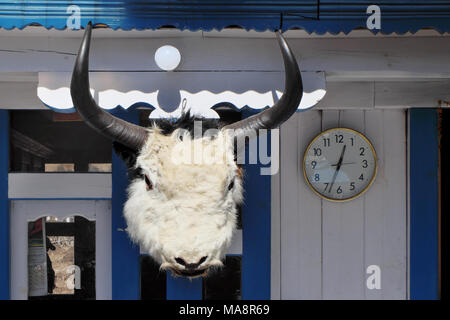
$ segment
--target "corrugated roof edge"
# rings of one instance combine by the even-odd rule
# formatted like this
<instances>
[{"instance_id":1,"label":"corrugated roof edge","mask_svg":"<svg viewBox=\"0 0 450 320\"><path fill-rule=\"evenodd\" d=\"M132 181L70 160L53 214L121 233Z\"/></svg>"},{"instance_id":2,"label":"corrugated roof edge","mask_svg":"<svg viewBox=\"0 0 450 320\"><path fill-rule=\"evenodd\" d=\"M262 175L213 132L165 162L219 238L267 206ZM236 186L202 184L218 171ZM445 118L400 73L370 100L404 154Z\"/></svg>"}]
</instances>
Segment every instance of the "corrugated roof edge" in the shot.
<instances>
[{"instance_id":1,"label":"corrugated roof edge","mask_svg":"<svg viewBox=\"0 0 450 320\"><path fill-rule=\"evenodd\" d=\"M386 35L395 34L400 35L408 33L413 34L421 30L434 30L441 34L446 32L450 32L450 21L446 19L430 22L419 26L415 22L405 23L401 23L388 21L384 21L381 29L370 30L364 25L359 22L356 25L355 21L339 21L339 29L330 27L334 23L329 20L320 25L317 20L311 21L302 21L302 23L287 23L282 27L283 32L296 29L303 30L309 34L313 34L322 35L326 34L337 35L342 33L347 34L356 30L367 30L374 34L381 34ZM278 30L280 28L274 28L272 23L263 28L259 27L245 27L241 25L231 25L217 26L209 28L205 27L200 27L194 28L185 25L180 27L179 23L170 26L177 30L201 31L209 32L212 31L221 31L225 29L240 29L248 31L252 31L261 32ZM168 25L167 24L151 25L140 27L134 27L112 26L102 23L95 23L93 28L108 28L114 30L130 31L135 30L139 31L144 30L152 30L165 29ZM43 27L49 30L68 30L67 25L44 25L37 23L29 23L21 26L11 25L13 26L0 26L0 30L22 30L31 27Z\"/></svg>"}]
</instances>

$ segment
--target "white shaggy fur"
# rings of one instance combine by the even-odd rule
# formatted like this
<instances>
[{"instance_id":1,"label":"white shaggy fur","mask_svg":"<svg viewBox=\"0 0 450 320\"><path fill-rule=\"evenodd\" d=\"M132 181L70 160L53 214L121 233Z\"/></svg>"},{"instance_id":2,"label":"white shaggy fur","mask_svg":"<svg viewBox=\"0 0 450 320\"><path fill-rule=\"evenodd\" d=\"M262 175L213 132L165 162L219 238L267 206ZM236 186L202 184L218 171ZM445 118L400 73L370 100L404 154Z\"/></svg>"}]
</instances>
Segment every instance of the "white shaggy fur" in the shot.
<instances>
[{"instance_id":1,"label":"white shaggy fur","mask_svg":"<svg viewBox=\"0 0 450 320\"><path fill-rule=\"evenodd\" d=\"M174 258L182 258L188 263L198 263L203 256L208 258L198 268L202 270L215 266L221 266L226 250L229 246L236 226L237 204L241 202L243 197L242 180L239 169L234 160L232 138L220 130L214 139L206 137L193 139L179 130L170 135L162 135L157 128L152 128L148 140L138 156L136 166L141 168L154 185L149 191L143 179L135 179L129 186L129 197L124 209L124 213L128 226L127 230L131 238L160 263L162 269L185 270L184 266L176 262ZM200 161L203 156L216 159L213 163L207 159ZM229 190L232 180L234 186Z\"/></svg>"}]
</instances>

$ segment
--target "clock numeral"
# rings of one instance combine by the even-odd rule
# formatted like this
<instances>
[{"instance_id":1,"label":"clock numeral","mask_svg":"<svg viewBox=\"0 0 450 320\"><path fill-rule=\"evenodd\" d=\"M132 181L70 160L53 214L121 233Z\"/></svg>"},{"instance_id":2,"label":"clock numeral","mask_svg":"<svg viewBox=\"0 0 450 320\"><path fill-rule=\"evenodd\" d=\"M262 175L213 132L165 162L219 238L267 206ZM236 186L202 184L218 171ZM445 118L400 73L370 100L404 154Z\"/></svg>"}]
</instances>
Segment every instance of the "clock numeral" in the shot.
<instances>
[{"instance_id":1,"label":"clock numeral","mask_svg":"<svg viewBox=\"0 0 450 320\"><path fill-rule=\"evenodd\" d=\"M363 175L362 173L358 179L363 181L364 179Z\"/></svg>"},{"instance_id":2,"label":"clock numeral","mask_svg":"<svg viewBox=\"0 0 450 320\"><path fill-rule=\"evenodd\" d=\"M350 191L356 190L355 189L355 182L351 182L350 185Z\"/></svg>"},{"instance_id":3,"label":"clock numeral","mask_svg":"<svg viewBox=\"0 0 450 320\"><path fill-rule=\"evenodd\" d=\"M351 142L351 146L354 146L354 138L352 137L350 138Z\"/></svg>"},{"instance_id":4,"label":"clock numeral","mask_svg":"<svg viewBox=\"0 0 450 320\"><path fill-rule=\"evenodd\" d=\"M325 185L324 191L326 191L329 185L329 183L324 183Z\"/></svg>"},{"instance_id":5,"label":"clock numeral","mask_svg":"<svg viewBox=\"0 0 450 320\"><path fill-rule=\"evenodd\" d=\"M365 148L364 147L360 147L360 156L365 156Z\"/></svg>"},{"instance_id":6,"label":"clock numeral","mask_svg":"<svg viewBox=\"0 0 450 320\"><path fill-rule=\"evenodd\" d=\"M312 169L315 169L317 164L317 162L316 161L312 161L311 163Z\"/></svg>"},{"instance_id":7,"label":"clock numeral","mask_svg":"<svg viewBox=\"0 0 450 320\"><path fill-rule=\"evenodd\" d=\"M368 167L368 163L367 160L364 159L362 162L362 166L363 168L367 168Z\"/></svg>"},{"instance_id":8,"label":"clock numeral","mask_svg":"<svg viewBox=\"0 0 450 320\"><path fill-rule=\"evenodd\" d=\"M324 143L324 147L329 147L330 145L330 138L325 138L323 139Z\"/></svg>"},{"instance_id":9,"label":"clock numeral","mask_svg":"<svg viewBox=\"0 0 450 320\"><path fill-rule=\"evenodd\" d=\"M342 186L339 186L336 191L337 191L337 194L341 194L343 191L341 187Z\"/></svg>"},{"instance_id":10,"label":"clock numeral","mask_svg":"<svg viewBox=\"0 0 450 320\"><path fill-rule=\"evenodd\" d=\"M314 156L321 156L322 154L322 150L319 148L313 148L314 154Z\"/></svg>"},{"instance_id":11,"label":"clock numeral","mask_svg":"<svg viewBox=\"0 0 450 320\"><path fill-rule=\"evenodd\" d=\"M320 175L319 174L315 174L314 176L314 180L316 181L320 181Z\"/></svg>"},{"instance_id":12,"label":"clock numeral","mask_svg":"<svg viewBox=\"0 0 450 320\"><path fill-rule=\"evenodd\" d=\"M336 141L336 143L343 143L344 136L342 135L335 135Z\"/></svg>"}]
</instances>

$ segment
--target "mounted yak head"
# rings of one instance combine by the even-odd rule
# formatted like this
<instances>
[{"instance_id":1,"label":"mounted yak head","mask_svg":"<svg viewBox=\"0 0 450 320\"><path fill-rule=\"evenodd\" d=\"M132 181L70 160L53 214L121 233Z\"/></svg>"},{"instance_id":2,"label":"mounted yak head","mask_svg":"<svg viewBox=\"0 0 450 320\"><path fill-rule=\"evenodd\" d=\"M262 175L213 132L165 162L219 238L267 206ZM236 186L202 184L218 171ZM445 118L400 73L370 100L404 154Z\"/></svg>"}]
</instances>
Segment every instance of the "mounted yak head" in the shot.
<instances>
[{"instance_id":1,"label":"mounted yak head","mask_svg":"<svg viewBox=\"0 0 450 320\"><path fill-rule=\"evenodd\" d=\"M242 137L258 135L258 130L275 128L285 121L296 111L303 93L301 75L294 56L285 40L280 33L276 33L283 57L285 69L285 92L275 105L253 116L237 122L220 126L221 122L195 118L186 113L178 120L171 120L145 128L124 121L113 116L99 107L91 96L88 73L88 64L91 33L91 23L86 26L85 34L76 60L71 83L71 95L75 108L86 123L97 131L114 141L115 149L129 165L130 181L127 201L124 208L124 214L127 224L127 231L132 239L161 264L161 269L170 269L175 275L191 277L205 276L209 268L220 266L231 241L233 233L236 227L237 205L243 200L242 173L235 161L235 141L243 141ZM204 156L194 153L202 150L220 161L178 161L177 154L191 154L192 158ZM197 136L192 134L195 121L203 121L203 130L215 127L211 134Z\"/></svg>"}]
</instances>

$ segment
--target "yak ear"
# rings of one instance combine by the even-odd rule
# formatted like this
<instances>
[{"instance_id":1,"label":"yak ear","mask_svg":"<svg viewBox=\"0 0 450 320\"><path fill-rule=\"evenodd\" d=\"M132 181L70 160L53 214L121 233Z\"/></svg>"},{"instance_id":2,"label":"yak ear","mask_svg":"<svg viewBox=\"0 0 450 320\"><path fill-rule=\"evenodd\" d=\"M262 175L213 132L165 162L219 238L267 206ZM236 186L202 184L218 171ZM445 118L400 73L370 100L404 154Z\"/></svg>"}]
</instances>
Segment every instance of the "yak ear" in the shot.
<instances>
[{"instance_id":1,"label":"yak ear","mask_svg":"<svg viewBox=\"0 0 450 320\"><path fill-rule=\"evenodd\" d=\"M135 166L137 157L137 152L134 150L118 142L114 141L113 146L114 150L119 157L123 160L129 169L133 168Z\"/></svg>"},{"instance_id":2,"label":"yak ear","mask_svg":"<svg viewBox=\"0 0 450 320\"><path fill-rule=\"evenodd\" d=\"M212 109L220 116L219 125L220 128L226 125L228 125L238 121L242 120L242 115L241 111L234 106L234 105L226 103L222 103L210 108Z\"/></svg>"}]
</instances>

